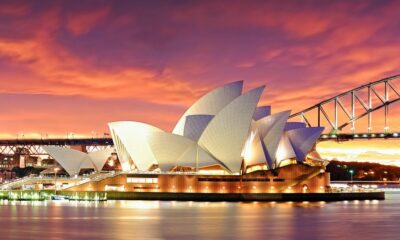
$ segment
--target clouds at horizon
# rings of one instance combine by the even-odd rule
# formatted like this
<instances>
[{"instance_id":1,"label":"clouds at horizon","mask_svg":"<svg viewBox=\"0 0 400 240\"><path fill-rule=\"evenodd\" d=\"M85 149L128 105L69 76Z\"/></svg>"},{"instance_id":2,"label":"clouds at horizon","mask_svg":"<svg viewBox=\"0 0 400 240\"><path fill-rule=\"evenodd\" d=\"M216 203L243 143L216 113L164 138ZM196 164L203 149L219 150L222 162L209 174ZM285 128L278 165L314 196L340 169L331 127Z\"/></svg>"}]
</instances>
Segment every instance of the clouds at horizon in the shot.
<instances>
[{"instance_id":1,"label":"clouds at horizon","mask_svg":"<svg viewBox=\"0 0 400 240\"><path fill-rule=\"evenodd\" d=\"M395 165L400 167L400 140L363 140L359 141L354 141L338 143L332 142L320 142L317 146L317 150L324 159L329 160L335 160L351 162L373 162L386 165Z\"/></svg>"}]
</instances>

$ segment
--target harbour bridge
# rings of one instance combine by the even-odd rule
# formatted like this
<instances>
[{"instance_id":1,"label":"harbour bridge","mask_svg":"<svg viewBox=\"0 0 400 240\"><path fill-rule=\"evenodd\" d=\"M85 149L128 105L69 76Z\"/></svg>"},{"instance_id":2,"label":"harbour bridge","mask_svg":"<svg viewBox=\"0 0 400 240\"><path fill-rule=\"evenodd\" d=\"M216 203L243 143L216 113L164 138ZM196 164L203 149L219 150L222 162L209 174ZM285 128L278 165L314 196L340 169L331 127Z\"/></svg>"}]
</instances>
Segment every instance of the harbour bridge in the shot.
<instances>
[{"instance_id":1,"label":"harbour bridge","mask_svg":"<svg viewBox=\"0 0 400 240\"><path fill-rule=\"evenodd\" d=\"M293 114L289 118L293 121L301 121L310 127L325 127L325 131L321 136L320 141L334 140L337 141L344 141L358 139L400 139L400 130L394 131L395 127L400 127L400 119L394 119L399 122L393 122L389 121L389 110L395 106L396 102L400 102L400 91L397 87L400 83L400 75L396 75L366 84L350 90L320 102L315 105ZM70 146L82 146L89 152L106 148L113 147L113 140L109 137L93 138L35 139L20 139L0 140L0 154L7 155L11 155L19 153L24 150L25 154L32 155L47 155L41 146L47 145ZM397 104L398 116L400 115L400 104ZM384 111L376 118L375 116L379 111Z\"/></svg>"},{"instance_id":2,"label":"harbour bridge","mask_svg":"<svg viewBox=\"0 0 400 240\"><path fill-rule=\"evenodd\" d=\"M377 139L400 138L400 121L399 117L400 111L400 91L397 87L400 83L400 75L396 75L366 84L360 86L337 95L291 115L289 119L303 122L310 127L325 127L325 131L321 136L320 140L332 140L343 141L357 139ZM397 111L397 115L391 119L389 113L393 110Z\"/></svg>"}]
</instances>

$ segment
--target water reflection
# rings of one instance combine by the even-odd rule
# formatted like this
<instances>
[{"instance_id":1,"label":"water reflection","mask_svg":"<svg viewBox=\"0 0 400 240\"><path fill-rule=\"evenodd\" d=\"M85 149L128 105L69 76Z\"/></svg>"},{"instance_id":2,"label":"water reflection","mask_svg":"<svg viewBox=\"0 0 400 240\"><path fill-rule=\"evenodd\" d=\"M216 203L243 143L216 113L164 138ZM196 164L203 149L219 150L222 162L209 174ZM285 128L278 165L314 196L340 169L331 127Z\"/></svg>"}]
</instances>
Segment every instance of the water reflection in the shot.
<instances>
[{"instance_id":1,"label":"water reflection","mask_svg":"<svg viewBox=\"0 0 400 240\"><path fill-rule=\"evenodd\" d=\"M271 239L328 239L359 238L366 239L389 238L397 238L400 225L397 220L400 216L400 194L388 194L386 201L349 201L326 203L328 202L254 202L242 203L220 202L141 201L73 202L63 201L53 201L25 202L0 200L0 222L2 239L191 239L195 238L204 239L261 239L267 236Z\"/></svg>"}]
</instances>

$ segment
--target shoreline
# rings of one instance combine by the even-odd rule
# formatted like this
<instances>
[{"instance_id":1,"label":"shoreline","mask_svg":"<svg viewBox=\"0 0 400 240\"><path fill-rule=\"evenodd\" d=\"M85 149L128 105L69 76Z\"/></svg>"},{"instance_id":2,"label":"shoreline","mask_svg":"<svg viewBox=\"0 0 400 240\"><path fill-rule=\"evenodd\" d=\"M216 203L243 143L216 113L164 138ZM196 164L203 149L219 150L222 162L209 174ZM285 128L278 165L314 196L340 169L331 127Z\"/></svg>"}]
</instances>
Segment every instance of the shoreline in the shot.
<instances>
[{"instance_id":1,"label":"shoreline","mask_svg":"<svg viewBox=\"0 0 400 240\"><path fill-rule=\"evenodd\" d=\"M319 201L334 201L357 200L385 200L385 192L378 191L380 192L349 192L327 193L181 193L159 192L155 193L147 192L96 192L99 194L107 193L107 200L149 200L172 201L212 201L216 202L220 201L239 202L259 201L266 202L275 201L282 202L291 201L295 202L308 201L312 202ZM78 192L60 191L57 193L61 195L72 196L78 194L80 195L90 193L88 192Z\"/></svg>"},{"instance_id":2,"label":"shoreline","mask_svg":"<svg viewBox=\"0 0 400 240\"><path fill-rule=\"evenodd\" d=\"M43 190L41 191L29 190L25 191L21 190L12 190L10 191L0 191L1 199L28 201L43 200L49 199L53 196L62 196L71 197L70 200L87 201L122 200L145 200L168 201L187 201L210 202L220 202L224 201L229 202L250 202L254 201L265 202L269 202L273 201L278 202L298 202L307 201L311 202L324 201L328 202L352 200L385 200L385 191L363 192L345 192L323 193L182 193L160 192L129 192L107 191L100 192L88 191L57 191L57 195L52 191Z\"/></svg>"}]
</instances>

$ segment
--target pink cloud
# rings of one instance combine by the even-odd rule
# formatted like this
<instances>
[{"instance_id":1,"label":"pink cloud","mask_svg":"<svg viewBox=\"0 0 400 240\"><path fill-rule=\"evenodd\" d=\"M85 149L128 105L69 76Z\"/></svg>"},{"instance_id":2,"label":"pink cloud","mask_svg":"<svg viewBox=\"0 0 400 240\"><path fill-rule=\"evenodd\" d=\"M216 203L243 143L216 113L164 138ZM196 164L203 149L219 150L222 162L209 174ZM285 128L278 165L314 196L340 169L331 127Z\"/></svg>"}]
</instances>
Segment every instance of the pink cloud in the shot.
<instances>
[{"instance_id":1,"label":"pink cloud","mask_svg":"<svg viewBox=\"0 0 400 240\"><path fill-rule=\"evenodd\" d=\"M15 2L11 2L7 3L0 3L0 16L23 16L27 14L30 10L30 8L28 4L23 4Z\"/></svg>"},{"instance_id":2,"label":"pink cloud","mask_svg":"<svg viewBox=\"0 0 400 240\"><path fill-rule=\"evenodd\" d=\"M86 11L82 11L74 13L68 15L67 19L66 28L73 34L77 36L81 35L88 32L94 27L101 21L105 19L109 14L110 12L110 8L108 7L101 7L99 8L94 10Z\"/></svg>"},{"instance_id":3,"label":"pink cloud","mask_svg":"<svg viewBox=\"0 0 400 240\"><path fill-rule=\"evenodd\" d=\"M144 100L149 102L168 103L178 104L192 101L193 97L199 94L188 82L181 81L170 71L159 72L150 68L134 67L118 67L110 69L99 69L90 62L75 55L54 40L53 35L59 29L60 23L57 10L53 9L42 16L39 22L43 23L34 36L21 40L0 39L0 56L5 57L18 68L27 69L32 73L29 86L22 84L17 80L13 82L5 81L0 82L3 92L38 94L47 94L65 96L81 95L96 98L132 98ZM101 15L104 11L96 11L95 17Z\"/></svg>"},{"instance_id":4,"label":"pink cloud","mask_svg":"<svg viewBox=\"0 0 400 240\"><path fill-rule=\"evenodd\" d=\"M0 26L0 69L4 71L0 76L0 88L2 93L22 93L28 95L46 94L49 99L65 96L69 98L81 97L93 100L92 105L105 100L115 102L128 99L137 101L130 106L125 105L112 112L112 116L149 122L169 130L181 112L203 94L215 87L230 81L246 79L246 89L263 84L267 85L262 104L272 104L274 111L289 109L298 111L354 87L396 73L400 54L397 28L398 20L395 4L390 7L376 6L371 2L330 2L325 4L260 2L244 4L240 1L189 3L173 7L152 8L133 4L114 4L110 7L92 6L93 11L81 8L73 12L60 3L33 13L29 7L14 6L0 9L0 16L6 16L8 22ZM94 110L77 107L80 111L75 112L69 108L62 112L54 111L60 115L68 115L69 126L60 126L61 120L45 109L43 115L31 113L31 126L20 127L28 131L47 127L55 132L68 128L83 132L92 127L89 120L80 121L79 117L83 115L89 119L90 113L98 113L99 124L95 128L106 128L105 123L112 119L108 114L101 114ZM137 106L137 102L149 103L152 109L147 111ZM48 117L53 123L41 125L37 122ZM161 110L162 106L179 107L169 111ZM18 129L17 125L10 124L6 129ZM152 19L150 13L158 16ZM21 113L24 119L29 115Z\"/></svg>"}]
</instances>

